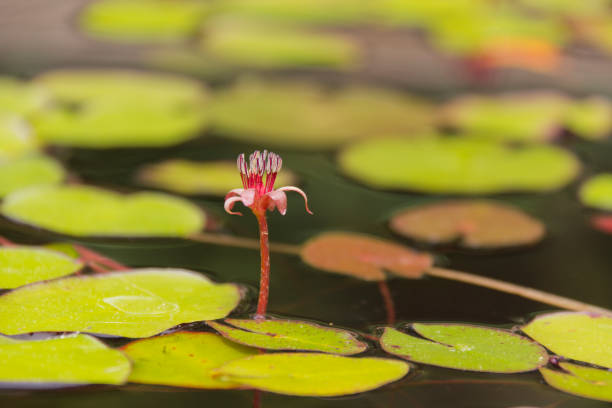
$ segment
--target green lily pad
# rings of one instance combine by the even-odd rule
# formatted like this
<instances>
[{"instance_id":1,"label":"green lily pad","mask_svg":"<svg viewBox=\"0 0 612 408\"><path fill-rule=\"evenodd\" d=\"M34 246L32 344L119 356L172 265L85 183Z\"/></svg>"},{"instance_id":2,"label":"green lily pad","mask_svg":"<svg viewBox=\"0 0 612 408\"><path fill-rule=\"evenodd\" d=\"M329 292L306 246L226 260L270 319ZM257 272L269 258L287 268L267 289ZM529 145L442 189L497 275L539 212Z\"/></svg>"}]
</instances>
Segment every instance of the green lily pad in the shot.
<instances>
[{"instance_id":1,"label":"green lily pad","mask_svg":"<svg viewBox=\"0 0 612 408\"><path fill-rule=\"evenodd\" d=\"M32 133L31 127L22 117L11 114L6 114L0 113L0 159L10 159L20 157L34 152L38 150L39 144Z\"/></svg>"},{"instance_id":2,"label":"green lily pad","mask_svg":"<svg viewBox=\"0 0 612 408\"><path fill-rule=\"evenodd\" d=\"M202 230L205 218L203 212L196 206L185 200L164 194L143 192L129 195L123 195L110 191L83 185L75 186L49 186L35 187L15 192L6 197L1 208L4 215L13 220L67 235L82 236L99 236L184 237Z\"/></svg>"},{"instance_id":3,"label":"green lily pad","mask_svg":"<svg viewBox=\"0 0 612 408\"><path fill-rule=\"evenodd\" d=\"M35 79L35 83L47 88L59 101L55 108L37 116L34 124L38 137L46 143L87 148L136 147L150 146L157 147L177 144L198 136L208 121L207 94L199 82L181 77L132 71L110 70L67 70L47 73Z\"/></svg>"},{"instance_id":4,"label":"green lily pad","mask_svg":"<svg viewBox=\"0 0 612 408\"><path fill-rule=\"evenodd\" d=\"M584 205L595 208L610 211L612 211L612 173L603 173L592 177L582 184L579 191L579 196L580 200Z\"/></svg>"},{"instance_id":5,"label":"green lily pad","mask_svg":"<svg viewBox=\"0 0 612 408\"><path fill-rule=\"evenodd\" d=\"M513 207L492 201L476 200L469 201L449 201L414 207L407 208L395 214L390 221L390 227L394 232L409 238L434 244L448 243L458 241L458 245L470 248L496 248L529 245L539 242L545 234L545 228L542 223Z\"/></svg>"},{"instance_id":6,"label":"green lily pad","mask_svg":"<svg viewBox=\"0 0 612 408\"><path fill-rule=\"evenodd\" d=\"M42 87L34 85L8 77L0 76L0 113L8 114L21 115L27 116L31 114L36 113L48 106L51 100L49 93Z\"/></svg>"},{"instance_id":7,"label":"green lily pad","mask_svg":"<svg viewBox=\"0 0 612 408\"><path fill-rule=\"evenodd\" d=\"M239 384L212 376L212 371L228 362L257 354L257 350L232 343L222 337L211 333L177 332L172 334L134 341L120 348L133 361L133 368L129 378L129 382L209 389L227 389L244 387Z\"/></svg>"},{"instance_id":8,"label":"green lily pad","mask_svg":"<svg viewBox=\"0 0 612 408\"><path fill-rule=\"evenodd\" d=\"M233 381L262 390L288 395L307 396L336 396L353 394L372 390L404 377L409 372L409 365L401 361L377 358L357 358L315 353L277 353L258 355L230 362L213 372L223 379Z\"/></svg>"},{"instance_id":9,"label":"green lily pad","mask_svg":"<svg viewBox=\"0 0 612 408\"><path fill-rule=\"evenodd\" d=\"M242 188L235 162L225 161L198 162L186 160L176 159L161 162L143 167L139 172L137 178L142 184L170 191L176 193L188 195L197 195L202 194L206 195L225 196L231 189ZM283 167L283 171L278 174L275 185L282 186L295 184L296 178L294 174Z\"/></svg>"},{"instance_id":10,"label":"green lily pad","mask_svg":"<svg viewBox=\"0 0 612 408\"><path fill-rule=\"evenodd\" d=\"M229 340L252 347L274 350L294 350L315 351L334 354L349 355L360 353L367 349L367 344L358 340L354 334L345 330L321 326L316 324L303 321L283 320L256 320L226 319L224 322L232 326L225 325L217 322L208 322L208 324Z\"/></svg>"},{"instance_id":11,"label":"green lily pad","mask_svg":"<svg viewBox=\"0 0 612 408\"><path fill-rule=\"evenodd\" d=\"M327 91L314 83L300 82L268 83L252 80L244 80L228 90L220 92L214 102L213 117L213 125L216 131L226 137L269 145L309 149L322 149L335 147L352 139L367 137L375 134L401 132L407 133L428 128L433 123L433 114L432 107L426 103L394 92L371 88L345 88L341 90Z\"/></svg>"},{"instance_id":12,"label":"green lily pad","mask_svg":"<svg viewBox=\"0 0 612 408\"><path fill-rule=\"evenodd\" d=\"M526 338L505 330L457 324L425 324L415 323L410 326L420 337L404 333L392 328L386 328L380 339L381 346L387 352L415 362L463 370L485 372L512 373L532 371L547 363L548 356L544 348Z\"/></svg>"},{"instance_id":13,"label":"green lily pad","mask_svg":"<svg viewBox=\"0 0 612 408\"><path fill-rule=\"evenodd\" d=\"M433 259L429 254L415 251L407 247L374 237L352 233L332 232L321 234L307 241L303 246L300 254L303 261L311 266L329 272L343 274L369 281L381 281L386 279L386 272L405 278L419 278L433 263Z\"/></svg>"},{"instance_id":14,"label":"green lily pad","mask_svg":"<svg viewBox=\"0 0 612 408\"><path fill-rule=\"evenodd\" d=\"M200 274L180 269L157 269L152 268L121 272L114 272L101 275L70 277L22 287L0 296L0 332L9 335L46 331L76 331L136 338L151 336L182 323L223 318L237 306L241 297L240 288L232 284L216 284Z\"/></svg>"},{"instance_id":15,"label":"green lily pad","mask_svg":"<svg viewBox=\"0 0 612 408\"><path fill-rule=\"evenodd\" d=\"M611 371L581 366L569 363L563 362L558 365L565 371L558 371L543 367L539 369L547 383L551 386L564 392L588 398L612 402L612 373Z\"/></svg>"},{"instance_id":16,"label":"green lily pad","mask_svg":"<svg viewBox=\"0 0 612 408\"><path fill-rule=\"evenodd\" d=\"M584 313L561 312L539 316L522 328L525 333L555 353L568 358L602 366L612 368L612 316L600 316Z\"/></svg>"},{"instance_id":17,"label":"green lily pad","mask_svg":"<svg viewBox=\"0 0 612 408\"><path fill-rule=\"evenodd\" d=\"M34 282L52 279L72 274L84 267L82 263L60 252L44 248L15 246L17 247L0 247L0 288L5 289L10 289L25 285Z\"/></svg>"},{"instance_id":18,"label":"green lily pad","mask_svg":"<svg viewBox=\"0 0 612 408\"><path fill-rule=\"evenodd\" d=\"M65 172L62 166L55 160L51 158L43 156L30 156L4 161L0 161L0 197L4 197L9 194L28 187L47 185L52 185L61 183L65 177Z\"/></svg>"},{"instance_id":19,"label":"green lily pad","mask_svg":"<svg viewBox=\"0 0 612 408\"><path fill-rule=\"evenodd\" d=\"M339 165L346 174L371 187L387 189L410 190L431 193L480 194L516 191L543 192L559 189L574 179L580 169L580 163L571 153L558 147L545 145L530 145L519 147L509 146L479 139L454 137L437 137L431 138L412 139L394 138L363 141L352 145L342 152L339 158Z\"/></svg>"},{"instance_id":20,"label":"green lily pad","mask_svg":"<svg viewBox=\"0 0 612 408\"><path fill-rule=\"evenodd\" d=\"M612 105L608 99L597 97L591 97L580 101L576 101L569 107L564 120L565 127L573 133L585 139L596 140L602 139L610 135L612 131Z\"/></svg>"},{"instance_id":21,"label":"green lily pad","mask_svg":"<svg viewBox=\"0 0 612 408\"><path fill-rule=\"evenodd\" d=\"M125 383L131 369L129 360L121 352L108 348L100 341L90 336L84 335L73 335L42 340L24 341L0 337L0 354L2 354L2 363L0 367L0 382L12 384L21 387L30 385L38 387L42 384L108 384L117 385Z\"/></svg>"},{"instance_id":22,"label":"green lily pad","mask_svg":"<svg viewBox=\"0 0 612 408\"><path fill-rule=\"evenodd\" d=\"M211 55L231 64L261 68L319 67L332 68L348 68L353 66L358 62L359 54L359 49L350 39L337 34L319 33L300 29L281 26L256 25L242 21L222 21L207 25L207 32L202 43L203 49Z\"/></svg>"},{"instance_id":23,"label":"green lily pad","mask_svg":"<svg viewBox=\"0 0 612 408\"><path fill-rule=\"evenodd\" d=\"M183 40L196 33L205 17L209 8L206 1L180 0L98 0L89 4L80 17L81 25L85 31L94 36L122 42L174 42Z\"/></svg>"}]
</instances>

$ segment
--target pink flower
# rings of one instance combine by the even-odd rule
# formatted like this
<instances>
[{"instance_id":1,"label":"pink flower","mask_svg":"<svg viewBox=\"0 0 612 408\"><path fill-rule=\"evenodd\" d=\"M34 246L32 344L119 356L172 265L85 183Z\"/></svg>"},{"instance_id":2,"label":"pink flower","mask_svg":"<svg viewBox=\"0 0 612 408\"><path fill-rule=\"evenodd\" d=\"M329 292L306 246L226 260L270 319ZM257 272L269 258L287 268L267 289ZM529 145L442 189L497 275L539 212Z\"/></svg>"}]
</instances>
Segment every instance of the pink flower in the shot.
<instances>
[{"instance_id":1,"label":"pink flower","mask_svg":"<svg viewBox=\"0 0 612 408\"><path fill-rule=\"evenodd\" d=\"M250 208L255 213L262 214L269 210L273 211L276 207L282 215L285 215L287 208L287 202L286 191L294 191L300 194L304 198L306 210L309 214L312 214L308 207L306 194L300 189L294 186L289 186L273 189L276 177L282 166L282 159L277 154L264 150L263 153L256 151L249 156L249 160L248 167L244 154L240 154L237 159L237 166L241 176L242 182L244 188L231 190L226 196L224 206L227 213L241 215L241 213L232 211L234 204L240 201L245 206Z\"/></svg>"}]
</instances>

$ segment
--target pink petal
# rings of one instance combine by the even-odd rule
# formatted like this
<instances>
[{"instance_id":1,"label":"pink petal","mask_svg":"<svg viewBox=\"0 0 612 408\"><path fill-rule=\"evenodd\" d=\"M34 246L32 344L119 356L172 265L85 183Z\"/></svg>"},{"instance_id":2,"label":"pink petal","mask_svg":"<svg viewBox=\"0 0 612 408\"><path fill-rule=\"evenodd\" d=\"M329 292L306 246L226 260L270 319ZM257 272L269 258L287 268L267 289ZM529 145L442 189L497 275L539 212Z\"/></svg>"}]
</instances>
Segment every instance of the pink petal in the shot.
<instances>
[{"instance_id":1,"label":"pink petal","mask_svg":"<svg viewBox=\"0 0 612 408\"><path fill-rule=\"evenodd\" d=\"M232 209L235 202L242 201L244 200L242 198L238 196L227 198L224 203L224 208L227 213L235 215L242 215L242 213L238 212L233 212Z\"/></svg>"},{"instance_id":2,"label":"pink petal","mask_svg":"<svg viewBox=\"0 0 612 408\"><path fill-rule=\"evenodd\" d=\"M270 199L270 201L267 210L273 211L276 207L281 214L285 216L287 208L287 198L285 192L274 190L266 194Z\"/></svg>"},{"instance_id":3,"label":"pink petal","mask_svg":"<svg viewBox=\"0 0 612 408\"><path fill-rule=\"evenodd\" d=\"M255 199L256 191L253 187L249 189L238 189L236 190L241 190L240 195L242 199L243 204L248 207L249 207L253 204Z\"/></svg>"},{"instance_id":4,"label":"pink petal","mask_svg":"<svg viewBox=\"0 0 612 408\"><path fill-rule=\"evenodd\" d=\"M282 187L274 191L293 191L299 193L303 198L305 202L305 207L307 212L312 215L313 214L310 210L308 206L308 200L306 194L300 189L296 187L292 186L285 186L287 187Z\"/></svg>"},{"instance_id":5,"label":"pink petal","mask_svg":"<svg viewBox=\"0 0 612 408\"><path fill-rule=\"evenodd\" d=\"M244 189L232 189L226 194L225 199L227 199L231 197L239 196L243 193Z\"/></svg>"}]
</instances>

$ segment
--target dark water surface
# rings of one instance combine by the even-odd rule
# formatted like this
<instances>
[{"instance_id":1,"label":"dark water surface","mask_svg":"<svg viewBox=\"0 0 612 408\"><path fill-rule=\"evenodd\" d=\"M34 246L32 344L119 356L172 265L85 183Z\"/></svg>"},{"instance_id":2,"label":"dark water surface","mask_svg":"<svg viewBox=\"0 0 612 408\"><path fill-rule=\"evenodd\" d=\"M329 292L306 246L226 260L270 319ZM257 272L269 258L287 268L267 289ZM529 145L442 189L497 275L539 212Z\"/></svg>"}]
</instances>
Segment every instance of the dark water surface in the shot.
<instances>
[{"instance_id":1,"label":"dark water surface","mask_svg":"<svg viewBox=\"0 0 612 408\"><path fill-rule=\"evenodd\" d=\"M515 205L544 222L548 229L548 238L534 248L485 254L448 248L420 248L433 250L438 264L529 286L612 309L612 237L594 230L588 224L589 211L577 202L575 184L559 192L547 194L516 194L491 197ZM607 404L562 394L545 385L537 373L508 375L478 374L425 366L415 366L414 372L405 379L372 392L345 398L299 398L263 393L263 407L356 407L416 407L603 407ZM412 245L388 231L386 220L394 211L403 207L440 199L444 197L370 190L342 177L335 168L333 154L281 152L286 166L298 173L315 215L306 215L300 198L290 196L288 213L284 218L276 213L270 216L270 236L272 242L299 244L319 232L333 230L364 232ZM272 253L270 312L274 315L303 318L368 332L385 324L386 314L377 284L323 272L304 265L296 256ZM514 296L440 279L428 278L420 280L393 279L389 282L398 321L466 322L508 327L524 322L535 313L553 310L547 306ZM237 282L251 287L253 296L258 282L259 255L258 251L179 240L129 240L90 239L80 241L132 267L155 266L181 267L200 271L219 281ZM49 391L0 391L0 407L251 407L253 391L205 391L149 386L129 385L125 387L89 387ZM67 166L85 182L128 191L138 187L132 182L135 169L143 164L170 157L197 159L235 158L238 153L264 147L235 144L212 137L165 150L56 151L55 155L64 159ZM257 234L255 217L235 217L224 214L220 199L200 197L194 200L214 216L220 232L255 238ZM612 169L612 142L590 143L570 140L567 144L586 163L582 176ZM5 221L0 225L8 236L24 241L57 239L48 233L10 224ZM241 312L248 313L253 308L246 303ZM384 355L374 346L371 355ZM199 324L192 329L205 329Z\"/></svg>"}]
</instances>

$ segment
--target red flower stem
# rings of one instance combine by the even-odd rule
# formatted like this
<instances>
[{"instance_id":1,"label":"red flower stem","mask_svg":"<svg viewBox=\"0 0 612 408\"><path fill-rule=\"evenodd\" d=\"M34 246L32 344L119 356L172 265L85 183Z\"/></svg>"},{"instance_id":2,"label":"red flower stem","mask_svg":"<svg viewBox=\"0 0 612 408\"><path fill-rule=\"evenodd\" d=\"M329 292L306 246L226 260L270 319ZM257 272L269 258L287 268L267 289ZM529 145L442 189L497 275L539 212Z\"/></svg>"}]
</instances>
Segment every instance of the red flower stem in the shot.
<instances>
[{"instance_id":1,"label":"red flower stem","mask_svg":"<svg viewBox=\"0 0 612 408\"><path fill-rule=\"evenodd\" d=\"M254 213L257 219L260 233L260 246L261 268L259 294L256 314L256 318L263 318L266 313L269 295L270 264L269 251L269 236L265 210L260 212L258 211Z\"/></svg>"},{"instance_id":2,"label":"red flower stem","mask_svg":"<svg viewBox=\"0 0 612 408\"><path fill-rule=\"evenodd\" d=\"M395 324L396 319L394 302L388 286L386 280L382 280L378 282L379 290L385 306L386 316L386 322L389 326Z\"/></svg>"},{"instance_id":3,"label":"red flower stem","mask_svg":"<svg viewBox=\"0 0 612 408\"><path fill-rule=\"evenodd\" d=\"M81 256L81 258L89 264L94 263L105 266L113 270L126 270L130 268L122 264L100 254L94 251L77 244L72 244L74 248ZM96 269L94 266L92 269Z\"/></svg>"},{"instance_id":4,"label":"red flower stem","mask_svg":"<svg viewBox=\"0 0 612 408\"><path fill-rule=\"evenodd\" d=\"M261 408L261 391L259 390L254 390L253 395L253 408Z\"/></svg>"},{"instance_id":5,"label":"red flower stem","mask_svg":"<svg viewBox=\"0 0 612 408\"><path fill-rule=\"evenodd\" d=\"M0 236L0 245L3 246L11 247L12 246L16 246L16 244L4 237Z\"/></svg>"}]
</instances>

